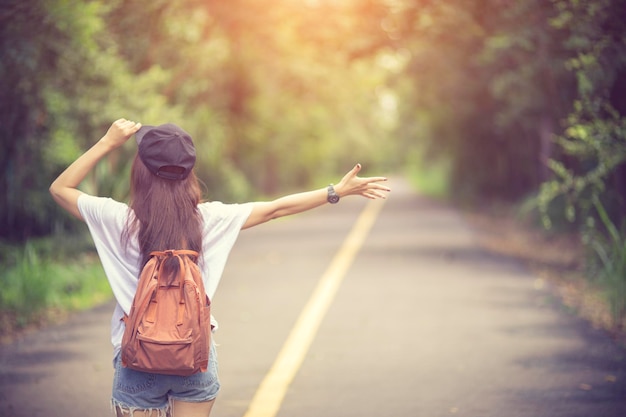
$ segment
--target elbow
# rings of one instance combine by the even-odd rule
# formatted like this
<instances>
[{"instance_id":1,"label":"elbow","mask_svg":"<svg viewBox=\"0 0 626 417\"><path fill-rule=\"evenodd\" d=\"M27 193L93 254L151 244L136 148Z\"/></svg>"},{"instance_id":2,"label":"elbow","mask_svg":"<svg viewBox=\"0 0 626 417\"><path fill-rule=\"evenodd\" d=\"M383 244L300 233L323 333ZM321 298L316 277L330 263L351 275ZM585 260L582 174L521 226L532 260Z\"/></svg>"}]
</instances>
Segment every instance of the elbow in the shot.
<instances>
[{"instance_id":1,"label":"elbow","mask_svg":"<svg viewBox=\"0 0 626 417\"><path fill-rule=\"evenodd\" d=\"M54 198L57 193L55 183L54 181L49 187L48 190L51 196Z\"/></svg>"},{"instance_id":2,"label":"elbow","mask_svg":"<svg viewBox=\"0 0 626 417\"><path fill-rule=\"evenodd\" d=\"M254 208L250 216L242 228L242 229L246 229L254 226L262 224L281 217L281 211L278 207L273 207L272 203L256 203Z\"/></svg>"},{"instance_id":3,"label":"elbow","mask_svg":"<svg viewBox=\"0 0 626 417\"><path fill-rule=\"evenodd\" d=\"M60 192L60 188L55 180L51 185L50 185L48 190L50 194L55 201L58 201L59 196Z\"/></svg>"},{"instance_id":4,"label":"elbow","mask_svg":"<svg viewBox=\"0 0 626 417\"><path fill-rule=\"evenodd\" d=\"M267 213L266 214L262 220L262 223L265 223L276 219L282 217L282 216L278 210L275 210Z\"/></svg>"},{"instance_id":5,"label":"elbow","mask_svg":"<svg viewBox=\"0 0 626 417\"><path fill-rule=\"evenodd\" d=\"M280 218L289 216L296 213L296 212L287 207L282 207L284 208L277 208L268 213L266 222L267 221L278 219Z\"/></svg>"},{"instance_id":6,"label":"elbow","mask_svg":"<svg viewBox=\"0 0 626 417\"><path fill-rule=\"evenodd\" d=\"M62 186L55 180L49 187L48 191L55 202L60 205L64 207L64 203L68 198L68 194L66 189Z\"/></svg>"}]
</instances>

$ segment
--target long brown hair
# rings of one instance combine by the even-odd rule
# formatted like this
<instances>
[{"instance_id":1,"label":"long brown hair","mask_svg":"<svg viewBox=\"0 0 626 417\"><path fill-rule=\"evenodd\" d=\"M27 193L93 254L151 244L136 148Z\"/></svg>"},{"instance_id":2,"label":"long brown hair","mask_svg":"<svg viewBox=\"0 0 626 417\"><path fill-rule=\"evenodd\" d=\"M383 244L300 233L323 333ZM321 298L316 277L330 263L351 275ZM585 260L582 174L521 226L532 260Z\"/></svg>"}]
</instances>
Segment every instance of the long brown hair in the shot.
<instances>
[{"instance_id":1,"label":"long brown hair","mask_svg":"<svg viewBox=\"0 0 626 417\"><path fill-rule=\"evenodd\" d=\"M149 259L149 254L153 251L160 251L172 249L190 249L201 253L202 246L201 217L197 207L201 199L201 191L199 182L193 171L184 180L170 180L161 178L154 175L149 171L137 155L133 162L130 179L130 208L134 211L135 217L130 216L125 228L123 236L124 244L127 245L131 235L137 232L139 247L142 255L141 268Z\"/></svg>"}]
</instances>

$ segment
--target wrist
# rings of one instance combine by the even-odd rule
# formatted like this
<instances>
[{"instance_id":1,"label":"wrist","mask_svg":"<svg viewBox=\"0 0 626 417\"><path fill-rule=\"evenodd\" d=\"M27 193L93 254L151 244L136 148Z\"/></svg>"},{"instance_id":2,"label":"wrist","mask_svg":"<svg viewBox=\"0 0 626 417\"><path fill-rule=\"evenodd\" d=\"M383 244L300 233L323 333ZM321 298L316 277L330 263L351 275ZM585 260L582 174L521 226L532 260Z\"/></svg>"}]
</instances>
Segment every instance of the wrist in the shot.
<instances>
[{"instance_id":1,"label":"wrist","mask_svg":"<svg viewBox=\"0 0 626 417\"><path fill-rule=\"evenodd\" d=\"M101 149L102 152L107 153L111 151L112 151L118 147L112 139L105 135L94 145Z\"/></svg>"},{"instance_id":2,"label":"wrist","mask_svg":"<svg viewBox=\"0 0 626 417\"><path fill-rule=\"evenodd\" d=\"M344 184L340 182L339 184L333 185L335 191L337 195L339 195L340 198L342 198L348 195L347 191Z\"/></svg>"},{"instance_id":3,"label":"wrist","mask_svg":"<svg viewBox=\"0 0 626 417\"><path fill-rule=\"evenodd\" d=\"M327 186L327 200L329 203L334 204L338 203L340 199L340 195L337 192L334 185L332 184L331 184Z\"/></svg>"}]
</instances>

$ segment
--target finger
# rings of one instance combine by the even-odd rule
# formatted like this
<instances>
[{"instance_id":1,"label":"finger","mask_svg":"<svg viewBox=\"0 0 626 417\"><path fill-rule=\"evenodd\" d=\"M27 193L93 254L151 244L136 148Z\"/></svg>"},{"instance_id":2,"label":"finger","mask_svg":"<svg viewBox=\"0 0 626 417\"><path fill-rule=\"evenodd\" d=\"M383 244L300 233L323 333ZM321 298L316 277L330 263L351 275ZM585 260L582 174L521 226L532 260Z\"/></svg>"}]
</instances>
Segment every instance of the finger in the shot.
<instances>
[{"instance_id":1,"label":"finger","mask_svg":"<svg viewBox=\"0 0 626 417\"><path fill-rule=\"evenodd\" d=\"M363 196L365 196L365 197L373 200L378 199L386 199L386 197L384 194L375 192L367 192L369 193L364 193Z\"/></svg>"},{"instance_id":2,"label":"finger","mask_svg":"<svg viewBox=\"0 0 626 417\"><path fill-rule=\"evenodd\" d=\"M125 122L124 127L134 132L141 128L142 124L139 122L129 120Z\"/></svg>"},{"instance_id":3,"label":"finger","mask_svg":"<svg viewBox=\"0 0 626 417\"><path fill-rule=\"evenodd\" d=\"M113 128L119 131L123 131L128 125L128 121L125 119L119 119L112 124L112 128Z\"/></svg>"},{"instance_id":4,"label":"finger","mask_svg":"<svg viewBox=\"0 0 626 417\"><path fill-rule=\"evenodd\" d=\"M369 183L371 183L384 182L389 180L385 177L371 177L367 178L363 178Z\"/></svg>"},{"instance_id":5,"label":"finger","mask_svg":"<svg viewBox=\"0 0 626 417\"><path fill-rule=\"evenodd\" d=\"M372 182L368 182L368 183L363 184L361 188L361 193L378 194L384 195L385 192L391 192L390 188L387 187L381 184Z\"/></svg>"},{"instance_id":6,"label":"finger","mask_svg":"<svg viewBox=\"0 0 626 417\"><path fill-rule=\"evenodd\" d=\"M369 185L374 189L387 192L390 192L391 190L390 188L384 185L377 183L370 183Z\"/></svg>"},{"instance_id":7,"label":"finger","mask_svg":"<svg viewBox=\"0 0 626 417\"><path fill-rule=\"evenodd\" d=\"M383 194L378 192L371 192L367 194L367 197L373 199L384 199L388 198Z\"/></svg>"},{"instance_id":8,"label":"finger","mask_svg":"<svg viewBox=\"0 0 626 417\"><path fill-rule=\"evenodd\" d=\"M138 123L133 122L133 125L129 126L127 130L128 135L131 136L137 132L141 127L142 126L141 123L136 122Z\"/></svg>"},{"instance_id":9,"label":"finger","mask_svg":"<svg viewBox=\"0 0 626 417\"><path fill-rule=\"evenodd\" d=\"M367 184L367 188L364 191L364 192L377 197L384 198L385 198L387 193L391 191L390 188L387 187L380 184L374 183L369 183L371 184Z\"/></svg>"}]
</instances>

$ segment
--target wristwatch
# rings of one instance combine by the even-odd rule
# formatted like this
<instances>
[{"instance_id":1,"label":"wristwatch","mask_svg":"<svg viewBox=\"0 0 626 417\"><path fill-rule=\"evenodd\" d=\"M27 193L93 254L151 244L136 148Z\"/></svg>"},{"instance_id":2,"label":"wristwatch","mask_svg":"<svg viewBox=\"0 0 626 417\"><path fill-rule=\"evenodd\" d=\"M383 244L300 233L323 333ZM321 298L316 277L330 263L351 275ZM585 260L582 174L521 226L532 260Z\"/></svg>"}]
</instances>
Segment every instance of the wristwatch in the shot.
<instances>
[{"instance_id":1,"label":"wristwatch","mask_svg":"<svg viewBox=\"0 0 626 417\"><path fill-rule=\"evenodd\" d=\"M330 184L327 189L328 193L327 197L327 201L332 204L335 204L339 202L340 198L340 197L335 191L333 184Z\"/></svg>"}]
</instances>

